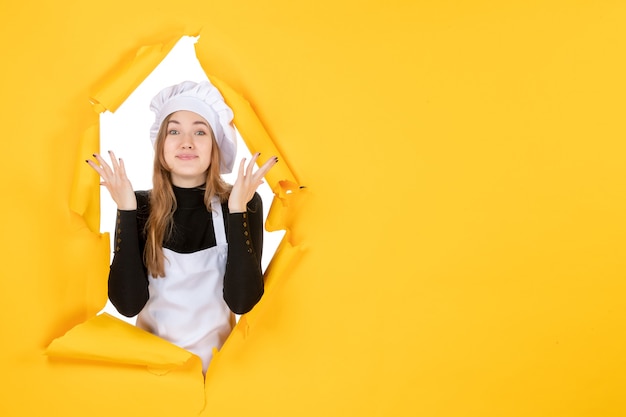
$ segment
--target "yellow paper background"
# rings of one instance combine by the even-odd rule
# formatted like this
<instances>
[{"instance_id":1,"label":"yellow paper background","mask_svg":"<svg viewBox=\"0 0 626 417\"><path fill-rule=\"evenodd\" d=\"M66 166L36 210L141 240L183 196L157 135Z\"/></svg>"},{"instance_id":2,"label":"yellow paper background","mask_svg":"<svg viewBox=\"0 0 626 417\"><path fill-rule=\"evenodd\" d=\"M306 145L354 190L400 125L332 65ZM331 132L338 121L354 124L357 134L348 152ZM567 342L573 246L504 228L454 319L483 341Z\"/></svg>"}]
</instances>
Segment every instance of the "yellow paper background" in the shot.
<instances>
[{"instance_id":1,"label":"yellow paper background","mask_svg":"<svg viewBox=\"0 0 626 417\"><path fill-rule=\"evenodd\" d=\"M3 5L1 103L4 148L0 155L2 204L2 277L0 287L3 380L0 412L2 416L61 415L240 416L244 415L619 416L626 414L625 386L624 284L625 190L623 102L626 95L626 3L615 1L341 1L293 2L285 0L221 2L212 1L60 2L29 0ZM147 365L73 357L45 350L53 340L86 342L86 350L120 352L161 351L162 343L131 337L121 322L100 329L96 313L105 305L109 236L99 234L98 180L82 161L98 148L98 110L116 108L181 36L200 34L197 55L208 76L222 83L251 151L279 152L280 166L267 180L278 195L271 212L271 227L289 231L267 272L268 290L260 304L243 319L210 366L205 387L193 359L162 373L153 371L156 359Z\"/></svg>"}]
</instances>

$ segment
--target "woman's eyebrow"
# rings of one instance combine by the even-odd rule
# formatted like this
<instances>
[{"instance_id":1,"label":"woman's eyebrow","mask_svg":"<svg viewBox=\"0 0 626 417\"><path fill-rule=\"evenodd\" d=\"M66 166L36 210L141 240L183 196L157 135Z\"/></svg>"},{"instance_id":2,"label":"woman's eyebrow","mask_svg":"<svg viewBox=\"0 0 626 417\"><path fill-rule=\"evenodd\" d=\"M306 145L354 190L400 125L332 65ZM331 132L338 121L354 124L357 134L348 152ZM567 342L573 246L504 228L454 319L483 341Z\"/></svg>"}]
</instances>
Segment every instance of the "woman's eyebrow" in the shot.
<instances>
[{"instance_id":1,"label":"woman's eyebrow","mask_svg":"<svg viewBox=\"0 0 626 417\"><path fill-rule=\"evenodd\" d=\"M205 126L208 127L209 127L208 123L204 122L205 121L197 120L199 121L194 121L193 124L194 125L200 124ZM181 123L176 120L172 119L168 121L168 125L170 123L174 123L180 125L180 124Z\"/></svg>"}]
</instances>

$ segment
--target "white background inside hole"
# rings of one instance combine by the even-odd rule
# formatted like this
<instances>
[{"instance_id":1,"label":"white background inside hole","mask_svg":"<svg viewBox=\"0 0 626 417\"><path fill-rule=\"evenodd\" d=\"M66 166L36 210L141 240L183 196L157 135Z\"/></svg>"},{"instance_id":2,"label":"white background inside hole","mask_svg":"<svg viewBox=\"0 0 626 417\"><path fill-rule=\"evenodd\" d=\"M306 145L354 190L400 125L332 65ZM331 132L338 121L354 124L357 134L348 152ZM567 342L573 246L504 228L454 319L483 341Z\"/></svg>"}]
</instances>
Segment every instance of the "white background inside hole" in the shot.
<instances>
[{"instance_id":1,"label":"white background inside hole","mask_svg":"<svg viewBox=\"0 0 626 417\"><path fill-rule=\"evenodd\" d=\"M115 113L105 112L100 115L100 131L101 153L108 160L108 151L112 150L116 156L124 160L128 176L135 190L143 190L152 188L152 169L154 153L149 137L149 131L155 117L149 108L150 100L163 88L186 80L201 81L207 78L196 57L194 47L195 37L183 37L161 63L128 98ZM111 258L113 248L116 207L106 189L101 187L101 231L111 233ZM265 230L263 247L262 268L265 270L284 234L283 231L270 233ZM257 189L263 201L265 219L274 194L266 183ZM238 134L238 147L235 168L242 157L249 160L251 155L241 137ZM103 311L132 323L135 319L128 319L118 313L109 301ZM224 175L225 180L232 184L236 176L232 174Z\"/></svg>"}]
</instances>

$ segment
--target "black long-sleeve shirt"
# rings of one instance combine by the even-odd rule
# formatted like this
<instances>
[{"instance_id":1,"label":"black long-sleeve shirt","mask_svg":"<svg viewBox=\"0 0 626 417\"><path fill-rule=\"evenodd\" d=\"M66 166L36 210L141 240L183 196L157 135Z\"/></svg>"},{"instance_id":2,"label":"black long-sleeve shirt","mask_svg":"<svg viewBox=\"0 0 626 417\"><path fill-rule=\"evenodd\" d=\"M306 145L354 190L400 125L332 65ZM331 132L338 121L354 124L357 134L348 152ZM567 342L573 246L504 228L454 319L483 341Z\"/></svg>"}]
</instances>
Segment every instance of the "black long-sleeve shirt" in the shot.
<instances>
[{"instance_id":1,"label":"black long-sleeve shirt","mask_svg":"<svg viewBox=\"0 0 626 417\"><path fill-rule=\"evenodd\" d=\"M243 314L251 310L263 295L264 289L261 265L263 234L263 214L261 197L256 193L248 204L246 213L229 213L227 203L222 204L228 248L227 264L224 279L224 300L232 311L237 314ZM149 199L150 191L136 191L137 209L126 211L118 210L115 237L115 251L109 274L108 287L109 298L119 312L128 317L136 316L143 308L149 298L147 269L143 261L143 254L146 242L145 226L150 210ZM191 253L216 246L216 241L213 225L213 217L204 204L204 190L199 188L190 189L173 187L177 203L177 208L173 215L174 228L169 238L164 242L163 247L178 253Z\"/></svg>"}]
</instances>

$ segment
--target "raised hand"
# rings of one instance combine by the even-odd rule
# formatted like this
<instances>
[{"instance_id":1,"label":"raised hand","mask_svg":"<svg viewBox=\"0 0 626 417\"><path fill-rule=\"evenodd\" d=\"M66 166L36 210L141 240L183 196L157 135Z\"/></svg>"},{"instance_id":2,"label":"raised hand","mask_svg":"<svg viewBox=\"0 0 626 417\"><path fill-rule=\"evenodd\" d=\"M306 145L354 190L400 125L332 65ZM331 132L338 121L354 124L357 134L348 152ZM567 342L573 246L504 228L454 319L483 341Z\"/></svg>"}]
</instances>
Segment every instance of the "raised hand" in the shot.
<instances>
[{"instance_id":1,"label":"raised hand","mask_svg":"<svg viewBox=\"0 0 626 417\"><path fill-rule=\"evenodd\" d=\"M97 154L93 155L96 161L86 160L87 163L99 174L102 179L100 184L106 187L116 204L118 209L123 210L135 210L137 206L136 198L131 184L126 175L123 159L117 159L112 151L108 151L111 159L111 166L108 165L101 155Z\"/></svg>"},{"instance_id":2,"label":"raised hand","mask_svg":"<svg viewBox=\"0 0 626 417\"><path fill-rule=\"evenodd\" d=\"M246 158L241 159L237 178L232 188L228 203L230 213L238 213L245 212L247 203L251 200L258 187L263 183L263 178L266 174L278 161L277 157L271 157L254 173L253 168L260 153L255 153L246 168L245 164Z\"/></svg>"}]
</instances>

